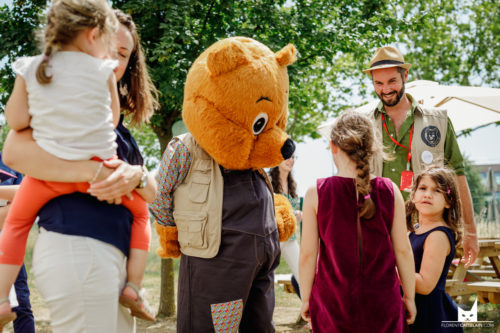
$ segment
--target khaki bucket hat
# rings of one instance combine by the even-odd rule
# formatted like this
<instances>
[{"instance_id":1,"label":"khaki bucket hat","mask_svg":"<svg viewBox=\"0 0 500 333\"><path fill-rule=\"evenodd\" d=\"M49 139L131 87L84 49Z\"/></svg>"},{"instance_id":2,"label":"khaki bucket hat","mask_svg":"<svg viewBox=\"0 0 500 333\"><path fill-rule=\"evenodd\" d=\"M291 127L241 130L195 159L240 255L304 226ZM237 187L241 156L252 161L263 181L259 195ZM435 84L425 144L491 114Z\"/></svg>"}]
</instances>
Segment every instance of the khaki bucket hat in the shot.
<instances>
[{"instance_id":1,"label":"khaki bucket hat","mask_svg":"<svg viewBox=\"0 0 500 333\"><path fill-rule=\"evenodd\" d=\"M409 63L405 63L404 58L400 51L394 47L390 46L385 46L377 49L369 64L371 67L362 71L371 76L371 71L378 69L394 67L401 67L408 70L412 66Z\"/></svg>"}]
</instances>

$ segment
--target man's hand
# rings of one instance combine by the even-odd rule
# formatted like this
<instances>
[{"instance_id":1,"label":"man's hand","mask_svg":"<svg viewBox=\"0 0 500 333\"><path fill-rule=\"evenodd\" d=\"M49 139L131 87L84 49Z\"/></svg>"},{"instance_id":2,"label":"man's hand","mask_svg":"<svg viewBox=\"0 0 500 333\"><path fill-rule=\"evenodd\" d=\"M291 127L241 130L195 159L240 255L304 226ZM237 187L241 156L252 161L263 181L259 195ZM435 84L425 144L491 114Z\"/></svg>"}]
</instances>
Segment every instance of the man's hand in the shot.
<instances>
[{"instance_id":1,"label":"man's hand","mask_svg":"<svg viewBox=\"0 0 500 333\"><path fill-rule=\"evenodd\" d=\"M464 253L461 262L465 263L464 265L466 268L473 264L475 261L479 252L479 247L476 233L470 233L466 232L464 233L463 242L463 247Z\"/></svg>"}]
</instances>

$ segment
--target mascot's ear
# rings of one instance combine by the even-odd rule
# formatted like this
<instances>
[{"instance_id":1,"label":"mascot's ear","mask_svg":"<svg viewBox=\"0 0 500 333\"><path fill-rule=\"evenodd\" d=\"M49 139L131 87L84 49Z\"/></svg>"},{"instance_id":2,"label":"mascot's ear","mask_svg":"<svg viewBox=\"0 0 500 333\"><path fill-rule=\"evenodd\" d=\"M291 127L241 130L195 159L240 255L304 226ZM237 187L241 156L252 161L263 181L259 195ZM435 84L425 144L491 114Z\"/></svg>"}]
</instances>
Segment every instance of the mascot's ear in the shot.
<instances>
[{"instance_id":1,"label":"mascot's ear","mask_svg":"<svg viewBox=\"0 0 500 333\"><path fill-rule=\"evenodd\" d=\"M275 57L277 61L280 66L287 66L292 64L296 61L297 57L297 50L295 46L291 44L289 44L275 54Z\"/></svg>"},{"instance_id":2,"label":"mascot's ear","mask_svg":"<svg viewBox=\"0 0 500 333\"><path fill-rule=\"evenodd\" d=\"M215 50L209 53L207 59L207 66L210 72L213 76L217 76L234 70L238 67L249 63L249 61L241 44L237 41L233 41L232 43L223 45L220 49Z\"/></svg>"}]
</instances>

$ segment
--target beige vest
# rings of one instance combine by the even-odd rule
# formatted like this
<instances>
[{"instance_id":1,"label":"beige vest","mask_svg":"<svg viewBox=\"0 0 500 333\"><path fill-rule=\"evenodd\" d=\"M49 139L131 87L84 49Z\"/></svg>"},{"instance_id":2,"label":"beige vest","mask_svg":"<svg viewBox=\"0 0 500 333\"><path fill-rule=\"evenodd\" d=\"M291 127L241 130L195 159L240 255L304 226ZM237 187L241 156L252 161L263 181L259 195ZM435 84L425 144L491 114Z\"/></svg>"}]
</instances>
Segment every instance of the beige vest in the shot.
<instances>
[{"instance_id":1,"label":"beige vest","mask_svg":"<svg viewBox=\"0 0 500 333\"><path fill-rule=\"evenodd\" d=\"M427 164L433 164L444 165L444 147L448 123L447 114L446 110L430 108L425 108L421 106L417 106L414 111L414 125L411 152L411 168L416 176ZM384 157L380 154L376 154L373 159L371 167L372 173L376 176L382 176ZM384 130L381 119L381 113L376 111L370 113L373 120L379 142L382 142L382 134Z\"/></svg>"},{"instance_id":2,"label":"beige vest","mask_svg":"<svg viewBox=\"0 0 500 333\"><path fill-rule=\"evenodd\" d=\"M218 164L200 147L190 133L179 136L189 151L191 158L191 165L187 175L182 183L178 186L173 195L173 215L178 231L178 240L180 244L180 249L183 254L203 258L212 258L216 256L220 247L222 220L223 188L223 178Z\"/></svg>"}]
</instances>

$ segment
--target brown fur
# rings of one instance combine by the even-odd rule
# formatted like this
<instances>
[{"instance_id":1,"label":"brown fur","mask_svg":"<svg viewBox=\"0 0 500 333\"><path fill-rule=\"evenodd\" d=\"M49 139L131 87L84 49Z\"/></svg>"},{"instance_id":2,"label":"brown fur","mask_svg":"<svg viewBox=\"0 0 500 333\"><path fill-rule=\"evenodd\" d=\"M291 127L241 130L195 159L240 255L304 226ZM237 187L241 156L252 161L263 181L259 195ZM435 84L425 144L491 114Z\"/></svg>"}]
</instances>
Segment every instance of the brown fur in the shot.
<instances>
[{"instance_id":1,"label":"brown fur","mask_svg":"<svg viewBox=\"0 0 500 333\"><path fill-rule=\"evenodd\" d=\"M273 53L268 47L252 39L241 37L232 37L217 42L204 51L194 62L187 76L184 92L183 119L189 131L204 150L219 164L228 169L236 170L257 169L279 165L284 159L280 151L288 136L284 131L288 114L288 100L289 84L286 66L292 64L296 59L296 48L292 45L288 45L277 53ZM281 240L287 240L295 231L296 223L292 208L288 200L284 197L286 203L276 203L276 218ZM163 257L177 257L180 253L176 227L157 226L161 247L157 253ZM268 122L261 133L254 134L253 129L254 120L264 113L268 115Z\"/></svg>"},{"instance_id":2,"label":"brown fur","mask_svg":"<svg viewBox=\"0 0 500 333\"><path fill-rule=\"evenodd\" d=\"M155 223L156 230L160 238L160 244L161 246L157 249L157 253L160 257L165 258L175 258L179 257L181 253L180 250L180 246L178 240L178 234L177 227L173 226L165 226Z\"/></svg>"},{"instance_id":3,"label":"brown fur","mask_svg":"<svg viewBox=\"0 0 500 333\"><path fill-rule=\"evenodd\" d=\"M280 194L274 194L275 216L278 228L280 241L281 242L288 240L296 231L296 218L294 214L293 208L288 199L284 196Z\"/></svg>"},{"instance_id":4,"label":"brown fur","mask_svg":"<svg viewBox=\"0 0 500 333\"><path fill-rule=\"evenodd\" d=\"M262 44L249 38L239 37L232 37L217 42L204 51L193 64L187 76L184 94L183 119L188 129L203 149L221 165L228 169L238 170L276 166L282 161L281 148L288 137L284 131L288 112L288 78L286 66L295 61L296 49L290 44L276 54ZM267 113L268 121L262 133L255 135L252 130L253 121L262 113ZM259 100L262 96L271 100Z\"/></svg>"}]
</instances>

